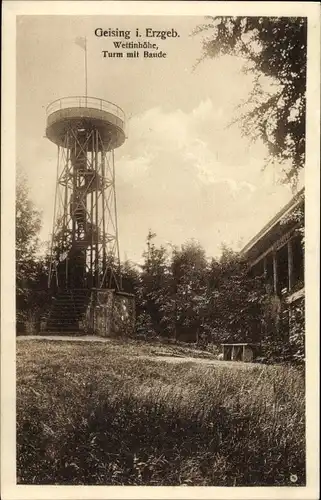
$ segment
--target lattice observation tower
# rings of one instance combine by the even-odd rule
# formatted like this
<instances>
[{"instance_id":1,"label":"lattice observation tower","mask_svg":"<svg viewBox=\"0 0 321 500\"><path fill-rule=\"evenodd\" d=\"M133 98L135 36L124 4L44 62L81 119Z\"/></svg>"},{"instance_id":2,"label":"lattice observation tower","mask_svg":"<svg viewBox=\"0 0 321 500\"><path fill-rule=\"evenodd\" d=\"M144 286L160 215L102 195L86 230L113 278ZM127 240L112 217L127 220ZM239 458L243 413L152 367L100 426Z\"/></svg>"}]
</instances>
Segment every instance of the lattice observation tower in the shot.
<instances>
[{"instance_id":1,"label":"lattice observation tower","mask_svg":"<svg viewBox=\"0 0 321 500\"><path fill-rule=\"evenodd\" d=\"M125 142L125 115L121 108L106 100L85 96L60 98L47 106L46 137L57 146L57 175L50 257L49 286L57 294L45 330L80 330L85 323L90 330L96 330L99 323L101 332L110 329L112 311L118 309L119 329L123 320L134 314L128 312L128 297L122 292L117 217L114 150ZM124 302L119 301L120 296Z\"/></svg>"},{"instance_id":2,"label":"lattice observation tower","mask_svg":"<svg viewBox=\"0 0 321 500\"><path fill-rule=\"evenodd\" d=\"M58 147L57 177L49 281L60 289L89 288L121 288L121 279L119 271L119 251L115 181L114 150L125 142L125 113L116 105L105 100L89 97L68 97L52 102L47 109L46 137Z\"/></svg>"}]
</instances>

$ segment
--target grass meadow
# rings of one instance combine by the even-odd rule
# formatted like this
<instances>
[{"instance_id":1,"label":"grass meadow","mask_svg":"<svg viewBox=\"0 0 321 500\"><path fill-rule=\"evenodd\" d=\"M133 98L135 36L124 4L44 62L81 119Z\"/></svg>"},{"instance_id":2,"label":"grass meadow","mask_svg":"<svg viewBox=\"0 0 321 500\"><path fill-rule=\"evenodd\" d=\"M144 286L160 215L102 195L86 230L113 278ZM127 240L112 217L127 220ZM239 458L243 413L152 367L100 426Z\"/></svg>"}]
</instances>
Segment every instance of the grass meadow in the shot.
<instances>
[{"instance_id":1,"label":"grass meadow","mask_svg":"<svg viewBox=\"0 0 321 500\"><path fill-rule=\"evenodd\" d=\"M17 343L17 479L19 484L110 485L270 486L301 486L305 484L305 386L303 373L294 368L258 365L247 369L231 368L219 363L210 366L189 362L176 364L140 358L139 353L153 353L139 344L67 342L26 340Z\"/></svg>"}]
</instances>

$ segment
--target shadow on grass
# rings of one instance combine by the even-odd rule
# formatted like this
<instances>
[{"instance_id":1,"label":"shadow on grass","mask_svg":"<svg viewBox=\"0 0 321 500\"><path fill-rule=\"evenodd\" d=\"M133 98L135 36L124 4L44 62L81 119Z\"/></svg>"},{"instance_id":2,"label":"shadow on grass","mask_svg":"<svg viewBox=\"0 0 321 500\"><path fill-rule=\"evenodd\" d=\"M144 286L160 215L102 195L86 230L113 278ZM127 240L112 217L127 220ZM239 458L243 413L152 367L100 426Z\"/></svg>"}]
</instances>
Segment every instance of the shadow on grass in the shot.
<instances>
[{"instance_id":1,"label":"shadow on grass","mask_svg":"<svg viewBox=\"0 0 321 500\"><path fill-rule=\"evenodd\" d=\"M17 420L17 474L19 484L118 485L199 485L232 486L259 485L270 486L293 485L290 478L296 475L300 486L305 485L304 396L304 382L299 372L287 368L260 367L256 370L232 372L228 369L207 368L188 364L176 366L108 355L108 350L97 347L89 351L80 345L73 351L51 346L34 363L35 353L30 346L18 369Z\"/></svg>"}]
</instances>

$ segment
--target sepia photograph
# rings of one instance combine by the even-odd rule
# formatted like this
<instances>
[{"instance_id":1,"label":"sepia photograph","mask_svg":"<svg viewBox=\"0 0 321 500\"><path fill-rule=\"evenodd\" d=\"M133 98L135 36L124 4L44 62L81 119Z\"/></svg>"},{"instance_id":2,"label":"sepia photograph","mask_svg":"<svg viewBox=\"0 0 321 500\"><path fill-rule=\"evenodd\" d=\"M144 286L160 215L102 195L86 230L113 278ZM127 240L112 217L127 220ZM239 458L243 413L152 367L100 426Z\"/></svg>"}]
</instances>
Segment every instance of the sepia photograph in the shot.
<instances>
[{"instance_id":1,"label":"sepia photograph","mask_svg":"<svg viewBox=\"0 0 321 500\"><path fill-rule=\"evenodd\" d=\"M307 395L311 382L307 344L318 347L318 327L307 330L308 304L308 264L318 260L316 226L307 234L312 213L308 203L317 203L318 152L308 155L309 133L307 106L311 21L308 15L282 11L281 15L226 9L203 2L199 11L130 14L110 11L106 1L100 12L86 13L18 13L15 17L15 91L15 145L10 168L15 182L12 215L14 219L13 331L15 372L14 443L16 486L117 486L181 487L178 499L193 487L273 487L267 498L305 498L305 488L311 484L307 462ZM251 498L244 492L237 498Z\"/></svg>"}]
</instances>

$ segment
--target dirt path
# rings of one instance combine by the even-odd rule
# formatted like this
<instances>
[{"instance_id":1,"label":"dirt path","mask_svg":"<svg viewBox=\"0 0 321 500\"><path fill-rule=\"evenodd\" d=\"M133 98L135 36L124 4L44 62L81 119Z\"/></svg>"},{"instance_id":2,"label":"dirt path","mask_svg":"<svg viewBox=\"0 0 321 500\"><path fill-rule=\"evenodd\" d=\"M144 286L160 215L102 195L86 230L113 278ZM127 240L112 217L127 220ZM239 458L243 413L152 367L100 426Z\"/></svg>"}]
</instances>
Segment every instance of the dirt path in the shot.
<instances>
[{"instance_id":1,"label":"dirt path","mask_svg":"<svg viewBox=\"0 0 321 500\"><path fill-rule=\"evenodd\" d=\"M17 336L17 341L32 340L37 340L60 341L75 341L80 342L78 341L85 342L110 342L110 339L108 338L92 336L79 336L73 335L75 336L69 335L30 335L24 336Z\"/></svg>"},{"instance_id":2,"label":"dirt path","mask_svg":"<svg viewBox=\"0 0 321 500\"><path fill-rule=\"evenodd\" d=\"M142 355L136 356L141 359L145 359L155 361L164 361L170 363L184 363L189 362L206 365L222 366L226 366L230 368L245 369L249 369L260 366L254 363L247 363L236 361L227 361L212 359L193 357L187 357L167 356L163 356L165 355L160 356L156 354L155 356Z\"/></svg>"},{"instance_id":3,"label":"dirt path","mask_svg":"<svg viewBox=\"0 0 321 500\"><path fill-rule=\"evenodd\" d=\"M180 356L160 354L155 353L155 355L133 355L133 359L137 358L142 359L171 363L184 363L191 362L211 366L209 365L220 366L220 367L225 366L232 368L251 369L260 365L253 363L247 363L236 361L227 361L212 359L187 356ZM51 336L47 335L39 336L41 335L33 336L18 336L16 341L38 340L80 342L94 342L107 343L111 341L109 338L98 337L94 336L77 336L57 335Z\"/></svg>"}]
</instances>

